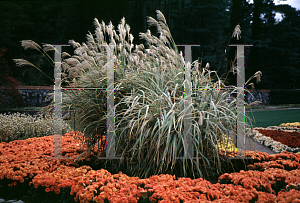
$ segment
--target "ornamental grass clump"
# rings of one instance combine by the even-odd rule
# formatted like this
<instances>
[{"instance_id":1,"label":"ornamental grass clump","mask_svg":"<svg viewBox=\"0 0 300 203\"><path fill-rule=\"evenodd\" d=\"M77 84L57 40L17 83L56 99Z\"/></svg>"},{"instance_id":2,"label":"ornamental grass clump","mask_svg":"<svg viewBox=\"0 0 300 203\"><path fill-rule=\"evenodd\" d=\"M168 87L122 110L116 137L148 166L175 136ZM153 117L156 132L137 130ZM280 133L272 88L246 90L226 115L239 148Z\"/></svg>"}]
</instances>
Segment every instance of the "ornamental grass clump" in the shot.
<instances>
[{"instance_id":1,"label":"ornamental grass clump","mask_svg":"<svg viewBox=\"0 0 300 203\"><path fill-rule=\"evenodd\" d=\"M126 24L124 17L115 31L112 22L108 25L95 19L94 23L96 28L95 34L88 33L87 38L87 43L80 44L72 40L68 41L75 49L73 57L63 52L62 67L63 71L62 76L68 87L78 88L87 87L97 87L97 90L78 90L66 91L63 100L63 110L76 110L76 129L85 134L89 152L97 144L106 145L100 142L101 136L105 134L107 129L106 123L107 115L107 59L113 52L114 62L114 82L115 92L114 96L115 112L115 147L116 157L124 157L116 167L116 171L122 168L124 173L142 178L147 178L154 174L167 173L173 173L175 169L175 164L180 162L184 177L191 171L194 177L203 177L213 173L222 173L221 160L218 153L219 141L223 133L227 135L229 131L235 131L237 122L236 99L229 96L236 93L236 89L225 91L215 90L226 87L214 71L210 71L208 63L204 69L201 63L195 61L191 64L185 63L182 53L178 51L162 13L157 11L157 21L151 17L147 18L149 25L157 27L158 37L151 34L149 30L145 33L140 33L140 38L144 39L147 43L138 45L133 45L133 37L130 33L130 26ZM193 149L194 155L197 159L180 160L175 157L183 157L185 144L184 133L184 124L185 114L191 109L191 126ZM192 70L191 77L193 90L191 97L192 103L186 108L184 104L185 92L185 68L190 65ZM53 111L54 104L54 102L42 110ZM97 156L105 157L105 151L100 152ZM189 161L192 167L187 169ZM106 159L105 165L111 161Z\"/></svg>"},{"instance_id":2,"label":"ornamental grass clump","mask_svg":"<svg viewBox=\"0 0 300 203\"><path fill-rule=\"evenodd\" d=\"M7 114L0 114L0 142L8 142L16 140L21 140L34 137L39 137L53 135L54 129L54 125L53 116L47 114L43 116L39 115L32 116L18 113L6 115ZM62 126L62 130L64 134L68 132L72 131L70 125L64 122Z\"/></svg>"}]
</instances>

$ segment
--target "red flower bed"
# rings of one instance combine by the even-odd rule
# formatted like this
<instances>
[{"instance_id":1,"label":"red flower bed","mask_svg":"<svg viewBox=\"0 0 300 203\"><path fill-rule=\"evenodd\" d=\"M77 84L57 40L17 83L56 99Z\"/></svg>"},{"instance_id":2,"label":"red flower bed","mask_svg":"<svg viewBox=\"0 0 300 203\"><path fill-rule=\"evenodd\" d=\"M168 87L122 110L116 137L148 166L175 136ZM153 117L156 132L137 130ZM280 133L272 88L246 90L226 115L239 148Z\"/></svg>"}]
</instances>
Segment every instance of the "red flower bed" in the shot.
<instances>
[{"instance_id":1,"label":"red flower bed","mask_svg":"<svg viewBox=\"0 0 300 203\"><path fill-rule=\"evenodd\" d=\"M299 166L300 154L292 154L287 152L274 155L269 155L265 153L247 151L245 155L261 161L253 165L248 165L248 171L241 171L238 173L224 174L219 177L219 183L213 184L203 179L177 178L171 175L165 174L152 176L147 179L141 179L137 177L130 177L120 172L117 174L112 174L103 169L99 170L93 170L88 166L78 166L73 160L80 154L80 140L76 139L73 133L63 136L62 143L63 156L71 157L71 159L58 160L48 159L44 158L54 155L53 143L54 141L53 136L35 138L7 143L0 143L0 185L2 180L10 180L9 187L13 187L27 180L36 188L44 188L46 193L47 192L59 195L61 191L69 189L70 193L76 201L85 202L92 202L103 203L106 199L110 202L137 202L141 199L148 199L152 202L246 202L300 202L300 170Z\"/></svg>"},{"instance_id":2,"label":"red flower bed","mask_svg":"<svg viewBox=\"0 0 300 203\"><path fill-rule=\"evenodd\" d=\"M288 146L294 148L300 147L300 133L298 132L290 132L279 130L267 130L255 129L265 136L271 137L274 140L282 143L283 144Z\"/></svg>"}]
</instances>

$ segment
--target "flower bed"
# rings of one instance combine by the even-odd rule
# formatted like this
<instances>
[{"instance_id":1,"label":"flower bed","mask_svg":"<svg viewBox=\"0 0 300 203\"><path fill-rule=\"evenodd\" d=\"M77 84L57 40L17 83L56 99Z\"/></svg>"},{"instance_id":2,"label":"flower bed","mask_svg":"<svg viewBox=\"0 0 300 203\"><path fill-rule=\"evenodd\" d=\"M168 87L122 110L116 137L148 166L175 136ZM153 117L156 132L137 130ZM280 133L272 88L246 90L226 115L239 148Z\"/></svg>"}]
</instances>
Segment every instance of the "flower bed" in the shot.
<instances>
[{"instance_id":1,"label":"flower bed","mask_svg":"<svg viewBox=\"0 0 300 203\"><path fill-rule=\"evenodd\" d=\"M291 131L290 132L282 130L265 130L257 129L260 133L268 137L270 137L276 141L281 142L281 143L286 145L292 148L296 148L300 146L300 134L299 132Z\"/></svg>"},{"instance_id":2,"label":"flower bed","mask_svg":"<svg viewBox=\"0 0 300 203\"><path fill-rule=\"evenodd\" d=\"M85 202L104 202L105 200L111 202L140 202L144 201L153 202L250 202L300 202L300 155L286 152L274 155L269 155L265 153L253 152L246 151L246 156L259 160L260 162L253 165L248 165L248 170L237 173L225 174L219 177L219 183L214 184L202 179L178 178L168 174L155 175L147 179L141 179L137 177L130 177L120 172L117 174L112 174L106 170L93 170L88 166L79 166L73 160L80 154L80 146L81 140L70 134L68 134L62 137L62 147L63 155L72 159L55 160L46 158L54 155L53 143L54 139L53 136L49 136L24 140L0 143L0 181L1 187L16 187L29 182L29 187L33 187L37 189L43 188L46 193L51 193L58 196L67 191L76 201Z\"/></svg>"},{"instance_id":3,"label":"flower bed","mask_svg":"<svg viewBox=\"0 0 300 203\"><path fill-rule=\"evenodd\" d=\"M293 123L283 123L279 125L282 127L295 127L300 128L300 122L295 122Z\"/></svg>"},{"instance_id":4,"label":"flower bed","mask_svg":"<svg viewBox=\"0 0 300 203\"><path fill-rule=\"evenodd\" d=\"M282 152L287 151L297 153L295 152L300 152L300 129L296 127L283 127L271 126L267 128L254 128L253 132L254 132L250 137L264 145L272 149L273 151L278 152Z\"/></svg>"}]
</instances>

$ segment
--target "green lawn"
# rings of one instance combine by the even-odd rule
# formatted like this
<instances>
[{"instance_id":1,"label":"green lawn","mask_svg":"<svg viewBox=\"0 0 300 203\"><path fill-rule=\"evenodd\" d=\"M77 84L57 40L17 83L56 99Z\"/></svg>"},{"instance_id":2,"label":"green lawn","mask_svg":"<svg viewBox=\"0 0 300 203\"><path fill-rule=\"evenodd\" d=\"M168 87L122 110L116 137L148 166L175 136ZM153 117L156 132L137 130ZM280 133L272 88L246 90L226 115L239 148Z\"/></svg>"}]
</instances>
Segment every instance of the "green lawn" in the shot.
<instances>
[{"instance_id":1,"label":"green lawn","mask_svg":"<svg viewBox=\"0 0 300 203\"><path fill-rule=\"evenodd\" d=\"M268 110L260 111L246 112L247 115L253 120L252 123L253 127L263 127L274 126L278 126L282 123L287 123L300 122L300 109L287 109L285 110ZM248 121L245 122L249 123Z\"/></svg>"}]
</instances>

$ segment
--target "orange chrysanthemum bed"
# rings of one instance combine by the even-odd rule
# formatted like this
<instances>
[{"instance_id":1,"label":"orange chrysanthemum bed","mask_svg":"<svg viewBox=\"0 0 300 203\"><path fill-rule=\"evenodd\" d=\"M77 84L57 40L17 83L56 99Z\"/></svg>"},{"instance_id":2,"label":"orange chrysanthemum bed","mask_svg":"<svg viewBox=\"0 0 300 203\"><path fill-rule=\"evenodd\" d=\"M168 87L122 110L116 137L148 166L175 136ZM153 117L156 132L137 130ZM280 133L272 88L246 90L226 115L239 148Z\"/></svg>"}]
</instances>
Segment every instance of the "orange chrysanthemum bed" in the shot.
<instances>
[{"instance_id":1,"label":"orange chrysanthemum bed","mask_svg":"<svg viewBox=\"0 0 300 203\"><path fill-rule=\"evenodd\" d=\"M83 136L75 132L66 134L62 138L62 155L71 159L46 159L54 156L54 136L50 136L13 141L8 143L0 142L0 187L17 187L22 184L29 184L28 187L43 188L46 193L53 193L53 195L60 195L62 191L68 191L75 201L86 202L104 202L105 200L111 202L150 202L300 202L300 155L286 152L274 155L269 155L265 153L246 151L246 156L250 156L260 161L252 165L248 165L248 170L230 174L226 173L219 177L219 181L216 185L202 179L178 178L174 176L166 174L152 176L147 179L141 179L137 177L130 177L120 172L117 174L112 174L106 170L94 170L89 166L80 166L74 162L75 158L82 152L80 136Z\"/></svg>"}]
</instances>

